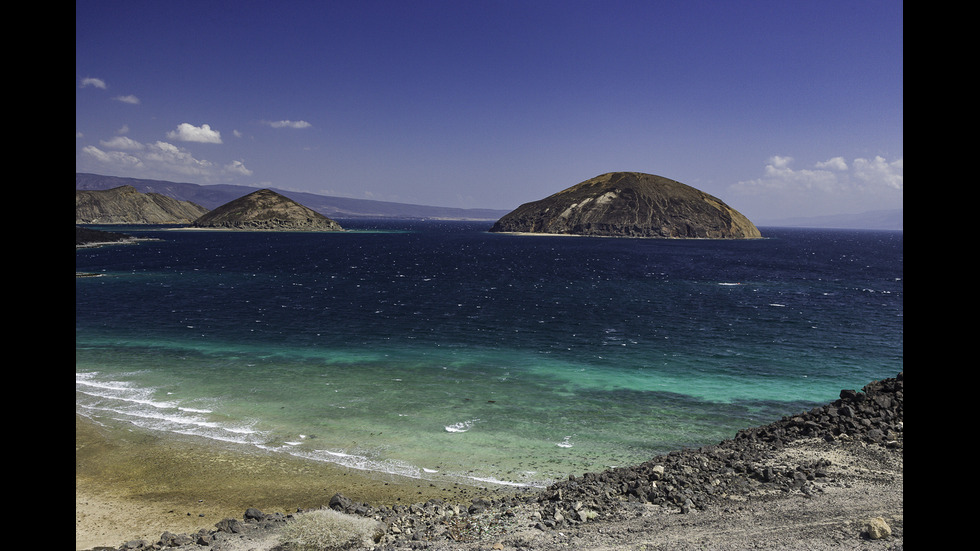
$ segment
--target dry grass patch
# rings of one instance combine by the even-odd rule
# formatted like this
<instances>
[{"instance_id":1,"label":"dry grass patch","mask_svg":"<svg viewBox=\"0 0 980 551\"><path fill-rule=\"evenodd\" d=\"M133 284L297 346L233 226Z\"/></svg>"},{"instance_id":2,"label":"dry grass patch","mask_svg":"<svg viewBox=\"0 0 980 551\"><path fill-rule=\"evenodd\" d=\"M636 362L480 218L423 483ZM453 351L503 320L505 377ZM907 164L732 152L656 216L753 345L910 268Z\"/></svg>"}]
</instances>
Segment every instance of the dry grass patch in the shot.
<instances>
[{"instance_id":1,"label":"dry grass patch","mask_svg":"<svg viewBox=\"0 0 980 551\"><path fill-rule=\"evenodd\" d=\"M280 541L284 549L292 551L319 551L347 549L358 546L368 546L378 541L384 532L383 526L375 520L342 513L329 509L318 509L300 514L284 526L280 534Z\"/></svg>"}]
</instances>

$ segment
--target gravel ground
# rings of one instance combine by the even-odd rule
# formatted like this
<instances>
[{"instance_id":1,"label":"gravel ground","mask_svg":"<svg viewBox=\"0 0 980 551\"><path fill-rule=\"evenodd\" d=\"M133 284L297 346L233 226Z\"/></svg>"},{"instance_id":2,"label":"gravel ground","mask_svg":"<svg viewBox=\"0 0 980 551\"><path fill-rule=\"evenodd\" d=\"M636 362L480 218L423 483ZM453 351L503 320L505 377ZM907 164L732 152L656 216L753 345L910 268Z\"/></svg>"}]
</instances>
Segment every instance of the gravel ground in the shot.
<instances>
[{"instance_id":1,"label":"gravel ground","mask_svg":"<svg viewBox=\"0 0 980 551\"><path fill-rule=\"evenodd\" d=\"M797 460L802 456L834 456L825 481L817 483L809 495L799 492L762 493L727 497L728 504L721 502L704 509L681 513L679 509L649 504L633 503L625 508L621 519L577 524L551 529L539 529L533 506L514 508L502 516L496 511L466 518L471 530L457 542L443 537L438 541L414 541L409 538L392 538L390 534L377 543L358 546L353 548L378 550L421 549L436 551L463 550L537 550L646 551L661 550L682 551L705 550L721 551L753 549L824 551L835 550L898 550L903 548L903 460L901 451L888 451L857 443L830 450L821 442L802 441L772 457L773 464ZM237 534L228 534L207 546L192 543L171 548L177 551L281 551L278 530L257 529ZM868 521L881 518L891 531L890 536L873 540L867 533Z\"/></svg>"},{"instance_id":2,"label":"gravel ground","mask_svg":"<svg viewBox=\"0 0 980 551\"><path fill-rule=\"evenodd\" d=\"M631 518L615 521L588 523L566 528L543 531L535 528L518 530L477 544L446 543L426 548L434 550L463 549L492 549L496 543L499 549L532 549L537 550L580 549L600 551L625 550L714 550L775 549L820 551L857 549L880 550L902 549L903 543L903 453L870 449L859 443L847 449L837 449L825 482L818 483L809 496L800 492L788 492L730 497L727 502L682 514L678 509L647 504L634 504ZM801 442L773 458L774 463L798 459L800 455L828 455L827 447L818 442ZM891 537L875 540L869 538L865 530L868 521L877 517L883 519L891 531Z\"/></svg>"}]
</instances>

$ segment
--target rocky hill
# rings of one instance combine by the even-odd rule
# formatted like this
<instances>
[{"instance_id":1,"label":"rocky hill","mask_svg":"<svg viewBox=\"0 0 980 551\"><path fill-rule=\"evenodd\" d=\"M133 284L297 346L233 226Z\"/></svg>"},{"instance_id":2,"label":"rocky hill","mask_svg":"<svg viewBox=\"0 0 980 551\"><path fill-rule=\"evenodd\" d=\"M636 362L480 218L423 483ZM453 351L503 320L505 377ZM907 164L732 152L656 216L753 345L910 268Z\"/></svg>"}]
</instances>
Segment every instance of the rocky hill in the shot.
<instances>
[{"instance_id":1,"label":"rocky hill","mask_svg":"<svg viewBox=\"0 0 980 551\"><path fill-rule=\"evenodd\" d=\"M330 196L270 188L332 219L369 218L460 220L494 221L506 214L506 210L474 208L458 208L408 204L383 201ZM154 192L185 201L191 201L208 209L213 209L256 190L256 188L240 185L218 184L208 185L100 175L88 173L76 173L76 190L104 190L128 184L145 193Z\"/></svg>"},{"instance_id":2,"label":"rocky hill","mask_svg":"<svg viewBox=\"0 0 980 551\"><path fill-rule=\"evenodd\" d=\"M206 213L207 209L189 201L182 201L156 193L141 193L132 186L125 185L107 190L76 190L76 224L188 224Z\"/></svg>"},{"instance_id":3,"label":"rocky hill","mask_svg":"<svg viewBox=\"0 0 980 551\"><path fill-rule=\"evenodd\" d=\"M659 176L634 172L612 172L590 179L543 199L522 205L496 222L490 231L603 236L677 238L759 238L762 234L751 221L719 199L685 184Z\"/></svg>"},{"instance_id":4,"label":"rocky hill","mask_svg":"<svg viewBox=\"0 0 980 551\"><path fill-rule=\"evenodd\" d=\"M218 207L194 221L192 225L196 227L250 230L320 231L344 231L339 223L319 213L269 189L261 189Z\"/></svg>"}]
</instances>

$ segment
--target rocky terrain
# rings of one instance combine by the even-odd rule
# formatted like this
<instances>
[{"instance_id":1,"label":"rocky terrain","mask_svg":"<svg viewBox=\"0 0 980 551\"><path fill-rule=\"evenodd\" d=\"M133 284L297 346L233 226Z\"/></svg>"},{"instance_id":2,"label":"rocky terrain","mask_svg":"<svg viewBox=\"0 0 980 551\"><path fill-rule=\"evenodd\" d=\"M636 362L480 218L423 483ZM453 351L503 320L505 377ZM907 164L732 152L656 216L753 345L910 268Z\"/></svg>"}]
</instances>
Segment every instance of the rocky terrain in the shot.
<instances>
[{"instance_id":1,"label":"rocky terrain","mask_svg":"<svg viewBox=\"0 0 980 551\"><path fill-rule=\"evenodd\" d=\"M741 431L733 438L712 446L674 451L639 465L568 477L543 490L478 498L463 504L434 500L417 504L375 507L335 494L328 507L351 517L370 519L372 528L353 538L347 548L387 550L405 549L532 550L582 549L599 550L628 549L714 550L755 549L901 549L903 545L903 504L904 378L901 372L895 378L869 383L861 391L843 390L836 401L767 425ZM171 549L178 551L288 551L279 541L281 529L304 513L267 513L249 508L240 519L222 519L213 529L191 534L164 533L156 542L132 541L112 550Z\"/></svg>"},{"instance_id":2,"label":"rocky terrain","mask_svg":"<svg viewBox=\"0 0 980 551\"><path fill-rule=\"evenodd\" d=\"M141 193L131 186L121 186L107 190L76 190L76 224L189 224L207 212L205 208L188 201L181 201L156 193Z\"/></svg>"},{"instance_id":3,"label":"rocky terrain","mask_svg":"<svg viewBox=\"0 0 980 551\"><path fill-rule=\"evenodd\" d=\"M282 195L267 189L261 189L218 207L195 220L192 225L201 228L219 228L249 230L291 230L314 231L343 231L340 224Z\"/></svg>"},{"instance_id":4,"label":"rocky terrain","mask_svg":"<svg viewBox=\"0 0 980 551\"><path fill-rule=\"evenodd\" d=\"M762 235L752 222L717 198L687 185L659 176L633 172L612 172L590 179L543 199L522 205L496 222L490 232L538 233L601 236L675 238L758 238Z\"/></svg>"}]
</instances>

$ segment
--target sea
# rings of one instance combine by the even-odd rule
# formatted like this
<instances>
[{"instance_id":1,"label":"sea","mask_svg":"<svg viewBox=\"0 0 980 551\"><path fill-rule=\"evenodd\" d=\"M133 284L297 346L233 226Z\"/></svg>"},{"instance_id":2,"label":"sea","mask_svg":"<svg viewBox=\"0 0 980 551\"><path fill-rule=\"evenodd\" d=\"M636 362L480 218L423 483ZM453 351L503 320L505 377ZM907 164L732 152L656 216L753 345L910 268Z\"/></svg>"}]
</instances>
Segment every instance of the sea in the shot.
<instances>
[{"instance_id":1,"label":"sea","mask_svg":"<svg viewBox=\"0 0 980 551\"><path fill-rule=\"evenodd\" d=\"M445 483L535 488L569 476L643 462L669 451L715 444L746 428L765 424L837 399L840 392L903 372L903 233L898 231L762 228L763 240L681 240L490 234L488 222L340 220L348 231L326 233L193 230L153 226L101 227L146 239L137 243L76 249L76 271L96 275L76 278L76 413L95 422L256 452L279 454L356 469Z\"/></svg>"}]
</instances>

